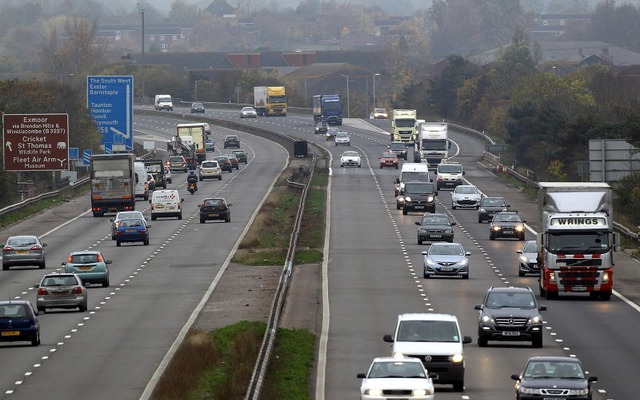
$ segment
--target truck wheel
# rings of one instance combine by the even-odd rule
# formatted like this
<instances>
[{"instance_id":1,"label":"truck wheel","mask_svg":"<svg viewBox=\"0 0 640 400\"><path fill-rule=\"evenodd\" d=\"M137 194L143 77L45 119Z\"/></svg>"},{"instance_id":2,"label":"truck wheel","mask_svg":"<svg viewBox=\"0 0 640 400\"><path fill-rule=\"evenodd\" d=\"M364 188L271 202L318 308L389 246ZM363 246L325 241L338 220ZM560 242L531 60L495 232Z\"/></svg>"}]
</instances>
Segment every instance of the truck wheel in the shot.
<instances>
[{"instance_id":1,"label":"truck wheel","mask_svg":"<svg viewBox=\"0 0 640 400\"><path fill-rule=\"evenodd\" d=\"M558 295L558 292L556 291L547 291L546 294L546 299L551 300L557 299Z\"/></svg>"},{"instance_id":2,"label":"truck wheel","mask_svg":"<svg viewBox=\"0 0 640 400\"><path fill-rule=\"evenodd\" d=\"M546 298L546 291L543 287L543 285L541 279L538 280L539 284L539 292L541 297Z\"/></svg>"},{"instance_id":3,"label":"truck wheel","mask_svg":"<svg viewBox=\"0 0 640 400\"><path fill-rule=\"evenodd\" d=\"M600 292L600 296L603 301L609 301L611 297L612 293L611 291L602 291L604 292Z\"/></svg>"}]
</instances>

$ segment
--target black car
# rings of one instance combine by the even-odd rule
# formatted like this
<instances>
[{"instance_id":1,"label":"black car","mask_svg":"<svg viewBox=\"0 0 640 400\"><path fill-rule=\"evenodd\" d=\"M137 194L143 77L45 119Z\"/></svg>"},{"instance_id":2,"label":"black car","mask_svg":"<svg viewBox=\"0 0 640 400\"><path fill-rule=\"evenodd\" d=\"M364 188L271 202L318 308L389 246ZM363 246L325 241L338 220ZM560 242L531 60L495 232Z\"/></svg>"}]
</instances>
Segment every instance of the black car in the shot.
<instances>
[{"instance_id":1,"label":"black car","mask_svg":"<svg viewBox=\"0 0 640 400\"><path fill-rule=\"evenodd\" d=\"M226 135L224 139L224 143L223 145L225 149L233 147L234 148L240 148L240 140L238 136L236 135Z\"/></svg>"},{"instance_id":2,"label":"black car","mask_svg":"<svg viewBox=\"0 0 640 400\"><path fill-rule=\"evenodd\" d=\"M203 199L202 203L197 206L200 208L199 214L200 216L200 223L203 224L208 220L222 220L226 222L231 222L231 215L230 208L232 205L231 203L227 203L225 199L220 197L215 197L213 198L207 198Z\"/></svg>"},{"instance_id":3,"label":"black car","mask_svg":"<svg viewBox=\"0 0 640 400\"><path fill-rule=\"evenodd\" d=\"M203 103L198 102L194 102L191 106L191 113L205 113L205 108L203 104Z\"/></svg>"},{"instance_id":4,"label":"black car","mask_svg":"<svg viewBox=\"0 0 640 400\"><path fill-rule=\"evenodd\" d=\"M564 399L569 400L592 400L593 394L592 383L597 382L597 377L588 375L584 370L579 359L574 357L552 356L536 356L528 359L523 370L520 374L512 374L511 378L515 381L516 400Z\"/></svg>"},{"instance_id":5,"label":"black car","mask_svg":"<svg viewBox=\"0 0 640 400\"><path fill-rule=\"evenodd\" d=\"M329 127L328 123L325 121L320 121L315 124L314 130L316 134L326 134L327 131Z\"/></svg>"},{"instance_id":6,"label":"black car","mask_svg":"<svg viewBox=\"0 0 640 400\"><path fill-rule=\"evenodd\" d=\"M329 126L325 134L325 138L327 141L335 139L336 133L340 131L340 128L336 127L333 127Z\"/></svg>"},{"instance_id":7,"label":"black car","mask_svg":"<svg viewBox=\"0 0 640 400\"><path fill-rule=\"evenodd\" d=\"M29 341L33 347L40 345L40 326L37 317L37 313L30 302L27 300L11 300L7 301L0 301L0 342Z\"/></svg>"},{"instance_id":8,"label":"black car","mask_svg":"<svg viewBox=\"0 0 640 400\"><path fill-rule=\"evenodd\" d=\"M491 221L494 215L498 212L507 211L510 205L508 205L503 197L485 197L479 202L478 213L478 222L481 223L485 221Z\"/></svg>"},{"instance_id":9,"label":"black car","mask_svg":"<svg viewBox=\"0 0 640 400\"><path fill-rule=\"evenodd\" d=\"M417 233L417 242L420 246L425 241L442 241L453 242L454 234L452 226L456 225L456 222L450 220L448 216L444 214L425 214L420 221L416 221L415 224L419 226Z\"/></svg>"},{"instance_id":10,"label":"black car","mask_svg":"<svg viewBox=\"0 0 640 400\"><path fill-rule=\"evenodd\" d=\"M407 151L406 144L403 142L397 141L399 142L391 142L389 146L388 145L389 150L395 152L398 158L403 158L406 162L407 158Z\"/></svg>"},{"instance_id":11,"label":"black car","mask_svg":"<svg viewBox=\"0 0 640 400\"><path fill-rule=\"evenodd\" d=\"M231 172L233 171L233 165L229 157L225 156L219 156L214 158L215 161L217 161L222 171L226 171Z\"/></svg>"},{"instance_id":12,"label":"black car","mask_svg":"<svg viewBox=\"0 0 640 400\"><path fill-rule=\"evenodd\" d=\"M543 343L543 319L539 312L546 310L546 306L538 305L533 291L527 287L491 287L486 293L483 303L475 305L474 309L479 310L478 331L478 347L486 347L489 340L504 341L531 341L533 347L540 348Z\"/></svg>"},{"instance_id":13,"label":"black car","mask_svg":"<svg viewBox=\"0 0 640 400\"><path fill-rule=\"evenodd\" d=\"M524 241L525 237L525 229L524 224L526 221L521 219L517 212L511 211L506 211L504 212L499 212L495 214L490 224L490 240L494 240L497 238L516 238L521 241Z\"/></svg>"},{"instance_id":14,"label":"black car","mask_svg":"<svg viewBox=\"0 0 640 400\"><path fill-rule=\"evenodd\" d=\"M431 182L406 182L403 189L398 197L402 197L402 209L403 215L407 215L408 212L413 211L428 212L435 213L436 208L435 203L435 198L437 195L435 184Z\"/></svg>"},{"instance_id":15,"label":"black car","mask_svg":"<svg viewBox=\"0 0 640 400\"><path fill-rule=\"evenodd\" d=\"M242 163L247 164L248 160L248 159L247 155L245 151L241 149L236 149L238 150L233 150L232 153L233 154L235 155L239 163Z\"/></svg>"}]
</instances>

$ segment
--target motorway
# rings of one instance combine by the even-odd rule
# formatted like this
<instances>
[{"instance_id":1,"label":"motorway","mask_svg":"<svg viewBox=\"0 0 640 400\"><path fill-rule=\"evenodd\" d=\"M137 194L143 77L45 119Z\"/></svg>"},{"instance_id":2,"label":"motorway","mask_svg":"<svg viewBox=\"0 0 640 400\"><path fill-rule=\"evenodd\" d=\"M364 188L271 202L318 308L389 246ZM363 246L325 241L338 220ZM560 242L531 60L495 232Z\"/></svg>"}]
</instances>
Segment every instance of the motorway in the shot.
<instances>
[{"instance_id":1,"label":"motorway","mask_svg":"<svg viewBox=\"0 0 640 400\"><path fill-rule=\"evenodd\" d=\"M416 245L416 212L405 216L394 207L393 182L400 172L378 167L377 160L389 141L382 131L389 129L389 121L346 121L344 128L352 133L352 147L363 155L363 168L339 168L338 157L346 149L313 134L312 118L303 115L244 121L307 139L327 148L333 156L330 195L328 252L325 256L325 329L318 359L320 367L315 382L315 399L356 398L360 383L355 374L366 371L373 357L390 354L390 345L382 341L384 333L392 333L398 314L408 312L436 312L456 314L464 334L473 337L473 343L465 346L466 390L460 394L448 386L436 385L437 399L513 399L512 373L518 373L528 357L535 355L574 355L580 358L589 372L599 378L596 399L634 400L631 382L640 375L640 355L634 334L640 331L639 307L621 297L637 298L637 288L625 281L625 292L615 294L609 302L593 301L581 295L551 301L539 298L538 302L547 306L543 349L534 349L527 343L492 343L484 349L477 346L477 312L473 309L490 286L511 285L537 287L537 277L518 277L516 251L523 243L512 239L490 241L488 224L478 224L476 210L451 210L449 191L439 191L437 211L448 213L456 219L455 240L472 253L470 279L422 279L422 252L428 245ZM40 348L2 345L0 394L15 390L11 398L30 399L45 393L47 398L132 398L138 398L162 357L226 260L262 196L284 165L284 149L267 141L241 134L241 140L249 145L252 163L220 182L206 182L204 188L212 194L218 190L234 203L232 224L208 224L201 228L195 220L161 220L153 222L151 247L125 246L117 250L108 237L108 221L99 222L85 214L45 236L49 271L72 250L97 247L113 260L111 289L90 288L90 313L59 312L42 316L43 344ZM494 174L478 163L484 144L476 138L452 131L451 136L460 152L454 158L465 166L465 178L488 195L503 195L515 210L520 211L530 228L526 239L533 239L537 226L536 203L495 178ZM35 300L33 292L27 289L42 276L42 271L27 268L0 273L0 291ZM146 139L168 139L177 121L137 116L135 134ZM636 272L640 266L620 252L615 257L621 277ZM216 118L238 120L236 111L212 111ZM185 198L185 208L195 210L196 196ZM225 132L213 126L217 146ZM26 227L18 225L2 232L3 237ZM45 222L35 228L40 235L50 229ZM197 252L184 252L184 247L202 249Z\"/></svg>"},{"instance_id":2,"label":"motorway","mask_svg":"<svg viewBox=\"0 0 640 400\"><path fill-rule=\"evenodd\" d=\"M219 271L227 266L228 259L275 180L286 166L287 154L283 147L267 140L236 132L240 135L242 146L249 155L249 163L233 173L224 173L222 181L199 181L199 191L191 197L185 188L186 173L174 173L171 187L179 187L184 197L182 220L167 218L151 222L151 242L149 246L126 244L118 248L110 238L110 223L108 218L93 218L89 210L88 194L74 200L77 204L69 214L60 215L61 211L52 210L4 230L0 233L3 243L9 235L26 233L40 235L46 244L47 267L45 271L28 267L19 267L0 273L0 292L3 298L25 298L35 303L34 284L40 281L43 273L57 270L72 250L99 249L113 262L110 267L110 288L89 286L89 312L81 313L70 310L52 311L40 316L42 345L35 348L21 342L0 344L0 398L23 399L45 398L50 399L138 399L163 358L209 289ZM213 222L199 224L197 204L205 195L221 195L233 203L231 223ZM140 139L168 140L175 132L175 126L180 120L136 117L135 132ZM225 129L214 129L215 145L222 144ZM138 200L137 207L149 217L148 203Z\"/></svg>"}]
</instances>

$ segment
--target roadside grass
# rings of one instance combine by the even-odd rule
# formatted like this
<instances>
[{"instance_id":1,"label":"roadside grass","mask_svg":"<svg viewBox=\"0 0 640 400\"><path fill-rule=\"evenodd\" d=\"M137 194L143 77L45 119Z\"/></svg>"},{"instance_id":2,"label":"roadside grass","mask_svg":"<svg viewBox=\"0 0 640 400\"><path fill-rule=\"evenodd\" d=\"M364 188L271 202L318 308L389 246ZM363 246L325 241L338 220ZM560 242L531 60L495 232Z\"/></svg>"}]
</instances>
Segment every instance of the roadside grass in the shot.
<instances>
[{"instance_id":1,"label":"roadside grass","mask_svg":"<svg viewBox=\"0 0 640 400\"><path fill-rule=\"evenodd\" d=\"M157 385L151 397L155 400L186 400L209 399L243 400L245 395L262 342L266 326L263 322L242 321L235 324L209 332L195 330L188 333L187 337L178 350ZM261 400L296 400L309 398L309 377L314 364L315 338L313 334L304 330L279 328L273 352L273 360L268 369L261 395Z\"/></svg>"},{"instance_id":2,"label":"roadside grass","mask_svg":"<svg viewBox=\"0 0 640 400\"><path fill-rule=\"evenodd\" d=\"M22 209L12 212L0 217L0 228L4 228L27 218L46 209L53 207L61 203L66 200L61 196L57 196L50 198L41 200L26 207Z\"/></svg>"}]
</instances>

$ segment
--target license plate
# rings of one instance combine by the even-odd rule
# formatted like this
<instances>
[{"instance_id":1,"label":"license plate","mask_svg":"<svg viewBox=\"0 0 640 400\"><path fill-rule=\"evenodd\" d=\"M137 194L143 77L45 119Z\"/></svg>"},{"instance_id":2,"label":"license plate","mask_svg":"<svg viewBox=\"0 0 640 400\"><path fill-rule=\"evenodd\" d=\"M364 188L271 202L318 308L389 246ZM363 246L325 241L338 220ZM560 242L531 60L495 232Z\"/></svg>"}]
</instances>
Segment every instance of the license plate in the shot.
<instances>
[{"instance_id":1,"label":"license plate","mask_svg":"<svg viewBox=\"0 0 640 400\"><path fill-rule=\"evenodd\" d=\"M570 289L574 292L582 292L586 291L586 287L582 286L575 286Z\"/></svg>"},{"instance_id":2,"label":"license plate","mask_svg":"<svg viewBox=\"0 0 640 400\"><path fill-rule=\"evenodd\" d=\"M211 213L213 214L208 214L209 217L216 217L220 215L216 213Z\"/></svg>"},{"instance_id":3,"label":"license plate","mask_svg":"<svg viewBox=\"0 0 640 400\"><path fill-rule=\"evenodd\" d=\"M414 209L424 209L425 207L421 205L418 205L414 206Z\"/></svg>"},{"instance_id":4,"label":"license plate","mask_svg":"<svg viewBox=\"0 0 640 400\"><path fill-rule=\"evenodd\" d=\"M429 236L432 238L440 238L443 236L438 234L434 234Z\"/></svg>"},{"instance_id":5,"label":"license plate","mask_svg":"<svg viewBox=\"0 0 640 400\"><path fill-rule=\"evenodd\" d=\"M508 234L512 234L513 232L513 230L505 230L507 229L503 230L503 233Z\"/></svg>"},{"instance_id":6,"label":"license plate","mask_svg":"<svg viewBox=\"0 0 640 400\"><path fill-rule=\"evenodd\" d=\"M449 267L443 267L439 270L446 272L450 272L453 271L453 268Z\"/></svg>"},{"instance_id":7,"label":"license plate","mask_svg":"<svg viewBox=\"0 0 640 400\"><path fill-rule=\"evenodd\" d=\"M506 336L520 336L520 332L514 331L506 331L501 333L503 334L501 335Z\"/></svg>"},{"instance_id":8,"label":"license plate","mask_svg":"<svg viewBox=\"0 0 640 400\"><path fill-rule=\"evenodd\" d=\"M90 270L93 268L90 266L80 266L76 268L79 270Z\"/></svg>"},{"instance_id":9,"label":"license plate","mask_svg":"<svg viewBox=\"0 0 640 400\"><path fill-rule=\"evenodd\" d=\"M20 332L18 331L4 331L3 333L2 331L2 336L19 336L20 334Z\"/></svg>"},{"instance_id":10,"label":"license plate","mask_svg":"<svg viewBox=\"0 0 640 400\"><path fill-rule=\"evenodd\" d=\"M27 250L18 250L17 249L16 254L27 254L30 252Z\"/></svg>"},{"instance_id":11,"label":"license plate","mask_svg":"<svg viewBox=\"0 0 640 400\"><path fill-rule=\"evenodd\" d=\"M134 233L138 231L135 229L126 229L125 232L130 233Z\"/></svg>"}]
</instances>

